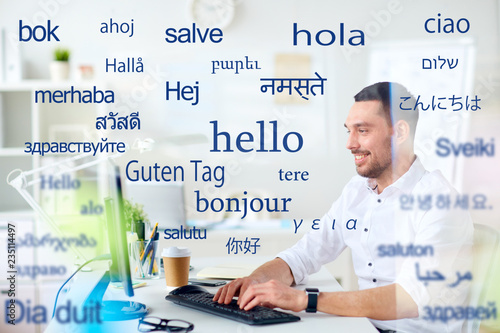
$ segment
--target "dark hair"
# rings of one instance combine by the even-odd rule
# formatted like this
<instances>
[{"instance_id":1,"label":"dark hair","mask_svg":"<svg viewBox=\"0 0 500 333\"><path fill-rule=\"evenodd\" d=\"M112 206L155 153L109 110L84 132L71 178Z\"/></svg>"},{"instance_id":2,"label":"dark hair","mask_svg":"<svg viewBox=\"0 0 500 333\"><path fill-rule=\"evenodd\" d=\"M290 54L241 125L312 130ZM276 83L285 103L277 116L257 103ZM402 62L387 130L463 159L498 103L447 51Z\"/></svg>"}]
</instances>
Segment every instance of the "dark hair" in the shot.
<instances>
[{"instance_id":1,"label":"dark hair","mask_svg":"<svg viewBox=\"0 0 500 333\"><path fill-rule=\"evenodd\" d=\"M390 126L400 120L404 120L410 125L410 134L413 140L414 139L418 118L418 109L416 106L416 101L412 94L402 85L398 83L388 82L379 82L366 87L354 96L355 102L368 101L380 101L382 104L382 109L386 118ZM405 109L400 108L404 102ZM409 110L404 110L407 108L412 108Z\"/></svg>"}]
</instances>

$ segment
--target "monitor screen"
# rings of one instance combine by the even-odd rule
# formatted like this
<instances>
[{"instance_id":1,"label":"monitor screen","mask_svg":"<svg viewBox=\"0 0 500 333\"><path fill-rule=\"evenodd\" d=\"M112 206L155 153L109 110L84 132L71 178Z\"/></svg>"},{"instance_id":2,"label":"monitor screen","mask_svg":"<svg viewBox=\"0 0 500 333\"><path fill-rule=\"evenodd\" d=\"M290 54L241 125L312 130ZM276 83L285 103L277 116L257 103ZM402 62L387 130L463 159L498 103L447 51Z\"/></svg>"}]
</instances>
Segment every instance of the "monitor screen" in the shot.
<instances>
[{"instance_id":1,"label":"monitor screen","mask_svg":"<svg viewBox=\"0 0 500 333\"><path fill-rule=\"evenodd\" d=\"M111 282L121 282L126 295L133 296L134 294L132 286L127 239L126 234L124 210L121 179L118 166L114 165L110 163L109 172L109 180L110 184L109 191L110 197L105 199L106 216L108 233L109 244L112 261L110 269L110 274Z\"/></svg>"}]
</instances>

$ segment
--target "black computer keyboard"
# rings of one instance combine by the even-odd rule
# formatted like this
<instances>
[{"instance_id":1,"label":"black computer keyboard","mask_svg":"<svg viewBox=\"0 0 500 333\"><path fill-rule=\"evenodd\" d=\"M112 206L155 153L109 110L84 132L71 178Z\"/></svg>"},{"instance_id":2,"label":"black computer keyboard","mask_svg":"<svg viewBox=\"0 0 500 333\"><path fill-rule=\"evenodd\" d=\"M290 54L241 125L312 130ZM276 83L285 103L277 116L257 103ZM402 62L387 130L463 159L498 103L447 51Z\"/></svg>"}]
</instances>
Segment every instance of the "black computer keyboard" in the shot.
<instances>
[{"instance_id":1,"label":"black computer keyboard","mask_svg":"<svg viewBox=\"0 0 500 333\"><path fill-rule=\"evenodd\" d=\"M240 309L235 299L229 304L220 304L212 300L214 296L205 289L201 287L192 285L188 285L176 289L170 292L165 299L175 303L220 316L237 321L252 325L261 325L299 321L300 317L290 314L270 309L265 307L257 306L248 311Z\"/></svg>"}]
</instances>

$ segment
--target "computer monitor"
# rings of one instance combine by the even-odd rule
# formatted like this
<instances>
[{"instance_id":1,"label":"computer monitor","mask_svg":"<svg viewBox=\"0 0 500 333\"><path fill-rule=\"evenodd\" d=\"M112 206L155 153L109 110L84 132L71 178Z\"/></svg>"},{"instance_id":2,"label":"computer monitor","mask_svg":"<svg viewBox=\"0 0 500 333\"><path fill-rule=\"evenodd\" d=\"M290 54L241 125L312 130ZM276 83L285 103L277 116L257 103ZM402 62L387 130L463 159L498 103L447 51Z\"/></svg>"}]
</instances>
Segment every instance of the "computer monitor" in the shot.
<instances>
[{"instance_id":1,"label":"computer monitor","mask_svg":"<svg viewBox=\"0 0 500 333\"><path fill-rule=\"evenodd\" d=\"M115 300L107 301L102 301L103 296L110 282L121 282L125 293L128 297L134 295L132 284L127 240L126 236L124 212L123 207L122 186L119 168L111 162L108 168L109 176L109 196L105 200L106 220L110 251L111 258L112 262L109 269L103 275L99 281L92 290L83 305L101 303L101 316L105 321L126 320L144 317L147 313L147 307L143 304L138 302L122 301Z\"/></svg>"}]
</instances>

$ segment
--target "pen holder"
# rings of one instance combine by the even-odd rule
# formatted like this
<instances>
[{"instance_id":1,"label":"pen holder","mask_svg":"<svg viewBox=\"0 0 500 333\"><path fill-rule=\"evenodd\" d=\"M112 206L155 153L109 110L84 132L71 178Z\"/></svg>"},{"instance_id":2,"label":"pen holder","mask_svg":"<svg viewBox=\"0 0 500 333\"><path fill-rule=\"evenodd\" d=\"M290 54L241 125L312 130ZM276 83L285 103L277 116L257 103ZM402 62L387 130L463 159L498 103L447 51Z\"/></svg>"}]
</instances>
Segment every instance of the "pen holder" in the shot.
<instances>
[{"instance_id":1,"label":"pen holder","mask_svg":"<svg viewBox=\"0 0 500 333\"><path fill-rule=\"evenodd\" d=\"M130 258L130 265L132 272L132 277L135 279L158 279L160 276L160 255L158 248L159 241L148 240L146 241L136 241L130 244L131 245Z\"/></svg>"}]
</instances>

